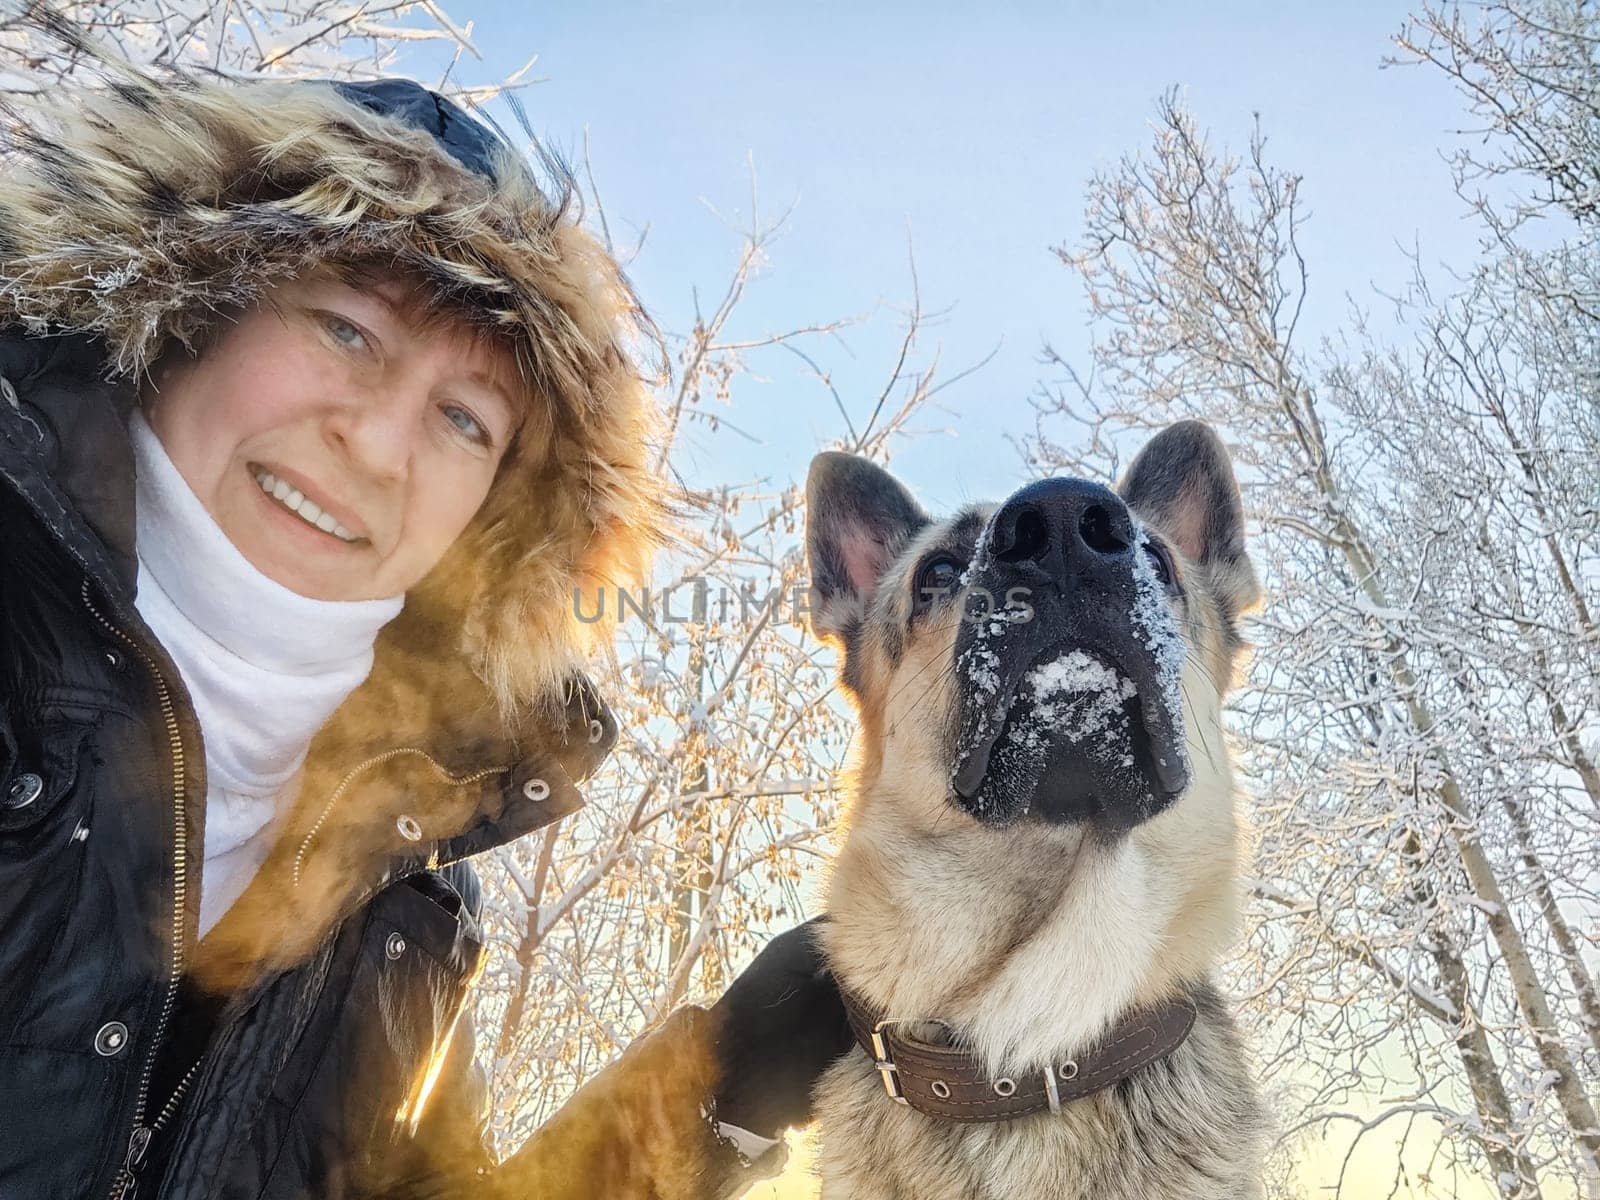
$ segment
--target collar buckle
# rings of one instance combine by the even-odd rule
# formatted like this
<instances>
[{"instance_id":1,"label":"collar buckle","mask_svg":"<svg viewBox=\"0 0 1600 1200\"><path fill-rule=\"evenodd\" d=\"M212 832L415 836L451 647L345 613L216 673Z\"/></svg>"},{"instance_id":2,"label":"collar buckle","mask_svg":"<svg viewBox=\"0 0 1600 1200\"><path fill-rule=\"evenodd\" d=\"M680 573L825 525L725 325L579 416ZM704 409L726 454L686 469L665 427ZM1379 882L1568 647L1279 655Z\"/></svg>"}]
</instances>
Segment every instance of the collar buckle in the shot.
<instances>
[{"instance_id":1,"label":"collar buckle","mask_svg":"<svg viewBox=\"0 0 1600 1200\"><path fill-rule=\"evenodd\" d=\"M890 1056L887 1040L884 1034L884 1029L902 1022L891 1018L878 1021L872 1030L870 1036L874 1058L874 1066L880 1073L883 1084L889 1097L899 1104L910 1107L899 1081L899 1071L897 1065Z\"/></svg>"}]
</instances>

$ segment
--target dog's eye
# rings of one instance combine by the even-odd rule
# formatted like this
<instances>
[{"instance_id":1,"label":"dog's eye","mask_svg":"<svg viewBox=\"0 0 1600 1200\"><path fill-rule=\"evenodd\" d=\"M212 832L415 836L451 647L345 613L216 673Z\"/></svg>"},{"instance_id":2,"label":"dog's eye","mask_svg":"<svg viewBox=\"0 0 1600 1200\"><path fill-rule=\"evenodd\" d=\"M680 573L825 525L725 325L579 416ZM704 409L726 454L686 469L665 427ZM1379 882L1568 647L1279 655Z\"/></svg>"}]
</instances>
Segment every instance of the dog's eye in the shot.
<instances>
[{"instance_id":1,"label":"dog's eye","mask_svg":"<svg viewBox=\"0 0 1600 1200\"><path fill-rule=\"evenodd\" d=\"M946 554L938 554L925 561L918 570L915 581L915 591L916 607L918 611L950 596L959 588L964 564L953 556Z\"/></svg>"},{"instance_id":2,"label":"dog's eye","mask_svg":"<svg viewBox=\"0 0 1600 1200\"><path fill-rule=\"evenodd\" d=\"M1176 591L1176 580L1174 571L1166 549L1152 540L1146 540L1143 545L1144 552L1150 560L1155 573L1164 588L1170 592Z\"/></svg>"}]
</instances>

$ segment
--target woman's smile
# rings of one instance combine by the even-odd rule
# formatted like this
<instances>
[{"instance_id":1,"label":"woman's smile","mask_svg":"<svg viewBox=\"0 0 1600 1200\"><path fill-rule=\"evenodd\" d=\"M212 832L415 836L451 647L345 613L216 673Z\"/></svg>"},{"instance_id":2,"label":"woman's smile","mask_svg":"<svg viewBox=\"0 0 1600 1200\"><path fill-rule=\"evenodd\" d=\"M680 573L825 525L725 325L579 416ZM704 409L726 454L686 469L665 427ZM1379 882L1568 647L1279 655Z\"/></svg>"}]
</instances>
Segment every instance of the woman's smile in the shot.
<instances>
[{"instance_id":1,"label":"woman's smile","mask_svg":"<svg viewBox=\"0 0 1600 1200\"><path fill-rule=\"evenodd\" d=\"M303 523L346 544L371 544L364 534L355 532L331 510L331 505L325 500L320 504L305 492L313 489L300 487L285 478L286 472L282 468L270 469L255 463L249 463L248 469L261 492L287 513L294 515Z\"/></svg>"},{"instance_id":2,"label":"woman's smile","mask_svg":"<svg viewBox=\"0 0 1600 1200\"><path fill-rule=\"evenodd\" d=\"M279 561L300 564L300 570L328 570L337 562L358 562L358 556L372 550L372 544L366 539L349 541L309 520L306 513L320 513L319 507L296 489L287 488L288 498L300 497L296 509L262 486L261 477L244 481L257 500L245 502L252 508L259 504L255 517L240 521L238 511L225 528L229 537L253 563ZM275 489L286 489L285 481L275 478Z\"/></svg>"}]
</instances>

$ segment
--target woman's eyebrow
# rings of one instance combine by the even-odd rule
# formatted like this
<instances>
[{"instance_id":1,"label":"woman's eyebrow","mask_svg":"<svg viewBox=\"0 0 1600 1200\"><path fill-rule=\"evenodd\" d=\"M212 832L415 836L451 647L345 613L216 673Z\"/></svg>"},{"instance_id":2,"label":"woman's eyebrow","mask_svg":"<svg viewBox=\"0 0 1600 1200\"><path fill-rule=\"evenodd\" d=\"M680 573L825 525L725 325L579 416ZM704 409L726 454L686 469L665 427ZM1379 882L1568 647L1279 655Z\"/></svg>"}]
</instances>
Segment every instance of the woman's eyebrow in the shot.
<instances>
[{"instance_id":1,"label":"woman's eyebrow","mask_svg":"<svg viewBox=\"0 0 1600 1200\"><path fill-rule=\"evenodd\" d=\"M390 296L378 287L373 287L358 294L365 295L378 303L394 321L413 333L418 332L415 322L408 317L405 307L400 300Z\"/></svg>"},{"instance_id":2,"label":"woman's eyebrow","mask_svg":"<svg viewBox=\"0 0 1600 1200\"><path fill-rule=\"evenodd\" d=\"M469 372L466 378L470 381L482 386L496 395L507 408L508 413L513 414L517 411L510 394L501 383L496 380L490 373L480 369Z\"/></svg>"}]
</instances>

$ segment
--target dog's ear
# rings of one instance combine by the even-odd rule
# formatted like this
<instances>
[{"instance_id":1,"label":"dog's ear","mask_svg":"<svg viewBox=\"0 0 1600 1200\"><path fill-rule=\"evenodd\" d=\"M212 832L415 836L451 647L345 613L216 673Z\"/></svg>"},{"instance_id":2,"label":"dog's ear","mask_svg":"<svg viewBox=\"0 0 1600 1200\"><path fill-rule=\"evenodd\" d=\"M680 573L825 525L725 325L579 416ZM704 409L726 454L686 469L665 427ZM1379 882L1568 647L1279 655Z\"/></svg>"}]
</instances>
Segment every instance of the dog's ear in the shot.
<instances>
[{"instance_id":1,"label":"dog's ear","mask_svg":"<svg viewBox=\"0 0 1600 1200\"><path fill-rule=\"evenodd\" d=\"M837 452L825 452L812 459L807 482L806 543L811 579L811 623L815 635L847 642L863 615L883 573L907 543L908 539L930 521L906 489L885 470L863 457Z\"/></svg>"},{"instance_id":2,"label":"dog's ear","mask_svg":"<svg viewBox=\"0 0 1600 1200\"><path fill-rule=\"evenodd\" d=\"M1171 541L1184 557L1204 571L1216 596L1232 617L1258 604L1261 590L1246 550L1241 497L1226 448L1211 427L1197 421L1184 421L1164 429L1141 450L1116 489L1131 509Z\"/></svg>"}]
</instances>

